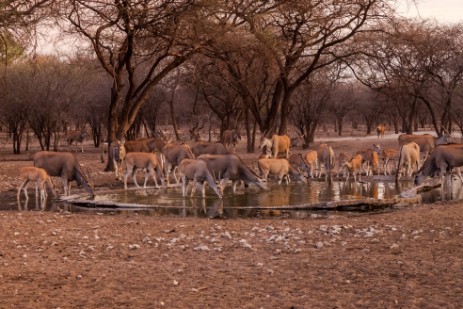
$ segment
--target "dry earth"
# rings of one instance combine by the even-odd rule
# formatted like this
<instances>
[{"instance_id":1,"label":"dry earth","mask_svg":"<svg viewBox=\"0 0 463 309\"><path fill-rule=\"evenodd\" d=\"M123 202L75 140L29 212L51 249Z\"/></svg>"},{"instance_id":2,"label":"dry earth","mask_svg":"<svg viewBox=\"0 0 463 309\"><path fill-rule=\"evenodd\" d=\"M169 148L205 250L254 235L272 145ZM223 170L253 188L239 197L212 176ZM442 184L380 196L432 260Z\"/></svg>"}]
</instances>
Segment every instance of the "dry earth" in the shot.
<instances>
[{"instance_id":1,"label":"dry earth","mask_svg":"<svg viewBox=\"0 0 463 309\"><path fill-rule=\"evenodd\" d=\"M461 202L412 206L398 211L377 214L333 213L321 217L308 219L211 219L147 216L134 212L116 213L81 213L9 210L0 212L0 302L2 308L279 308L463 308L463 206ZM8 205L15 202L19 166L30 164L31 153L13 157L5 147L0 153L0 174L2 203ZM87 146L86 154L76 154L83 165L90 168L97 190L123 187L111 174L102 172L105 164L99 163L99 153ZM340 140L330 140L336 151L361 149L378 140L374 138L353 137ZM390 136L383 143L395 146L397 140ZM246 155L246 159L252 159L255 155Z\"/></svg>"}]
</instances>

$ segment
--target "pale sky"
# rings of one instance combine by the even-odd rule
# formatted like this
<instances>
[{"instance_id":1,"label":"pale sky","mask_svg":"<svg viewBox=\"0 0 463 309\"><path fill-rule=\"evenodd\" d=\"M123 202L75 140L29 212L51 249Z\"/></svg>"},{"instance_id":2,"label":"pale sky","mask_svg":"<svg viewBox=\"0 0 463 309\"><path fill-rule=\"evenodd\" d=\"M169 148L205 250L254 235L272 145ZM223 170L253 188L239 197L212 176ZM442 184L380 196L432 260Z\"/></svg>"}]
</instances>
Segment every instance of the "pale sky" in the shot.
<instances>
[{"instance_id":1,"label":"pale sky","mask_svg":"<svg viewBox=\"0 0 463 309\"><path fill-rule=\"evenodd\" d=\"M418 11L415 5L411 4L402 4L400 7L400 14L407 17L413 17L420 16L423 18L430 18L435 19L439 22L444 23L454 23L463 22L463 0L418 0ZM406 3L405 0L402 2Z\"/></svg>"}]
</instances>

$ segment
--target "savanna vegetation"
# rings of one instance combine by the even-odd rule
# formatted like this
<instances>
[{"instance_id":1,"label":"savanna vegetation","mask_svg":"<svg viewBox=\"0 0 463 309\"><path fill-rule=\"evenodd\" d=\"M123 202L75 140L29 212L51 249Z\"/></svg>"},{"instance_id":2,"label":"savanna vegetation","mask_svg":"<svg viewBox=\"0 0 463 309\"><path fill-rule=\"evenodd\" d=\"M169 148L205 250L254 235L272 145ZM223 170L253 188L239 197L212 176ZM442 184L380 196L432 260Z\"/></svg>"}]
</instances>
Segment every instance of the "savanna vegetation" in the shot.
<instances>
[{"instance_id":1,"label":"savanna vegetation","mask_svg":"<svg viewBox=\"0 0 463 309\"><path fill-rule=\"evenodd\" d=\"M462 92L463 60L461 48L463 24L446 25L430 20L414 20L403 18L396 13L397 1L375 0L350 1L213 1L207 0L157 1L87 1L53 0L17 1L9 0L0 5L0 93L0 128L13 139L13 152L18 153L27 148L31 138L38 138L42 149L56 149L60 137L68 130L89 130L96 146L117 139L134 140L141 135L154 135L168 127L177 141L188 139L187 129L202 130L203 138L212 139L211 131L238 128L247 139L247 152L254 152L257 135L284 134L299 138L305 146L314 141L316 130L331 130L342 136L346 124L354 128L362 127L370 134L378 124L385 124L391 130L411 133L421 127L430 127L440 136L444 131L463 130L463 109ZM51 28L60 30L70 43L67 54L43 55L34 48L41 34ZM112 160L108 160L107 169L111 169Z\"/></svg>"}]
</instances>

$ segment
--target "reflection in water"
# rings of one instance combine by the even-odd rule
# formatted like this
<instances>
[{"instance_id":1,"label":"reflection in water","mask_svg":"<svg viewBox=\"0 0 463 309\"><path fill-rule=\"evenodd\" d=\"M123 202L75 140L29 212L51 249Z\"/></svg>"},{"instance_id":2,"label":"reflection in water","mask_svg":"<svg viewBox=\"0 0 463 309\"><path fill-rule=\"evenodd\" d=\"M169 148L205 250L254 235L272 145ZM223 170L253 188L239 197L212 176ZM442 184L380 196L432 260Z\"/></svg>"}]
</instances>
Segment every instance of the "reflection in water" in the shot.
<instances>
[{"instance_id":1,"label":"reflection in water","mask_svg":"<svg viewBox=\"0 0 463 309\"><path fill-rule=\"evenodd\" d=\"M2 209L39 210L79 212L87 211L98 212L116 212L121 213L137 211L138 213L156 216L167 216L223 218L248 217L256 218L267 217L280 217L297 218L316 217L320 215L321 211L293 210L284 209L290 206L299 206L334 201L354 200L366 198L383 199L392 198L404 190L413 187L413 183L402 181L397 183L391 182L343 182L334 181L330 183L314 181L310 181L306 184L292 182L288 185L269 184L270 191L266 191L253 187L247 189L238 188L236 194L232 193L231 188L225 189L224 199L218 199L211 190L206 190L206 199L199 196L191 198L182 196L181 188L170 188L166 191L156 189L124 190L98 193L96 197L86 205L58 202L52 198L48 198L45 203L25 201L6 202L2 204ZM459 181L454 181L454 186L443 195L442 190L436 189L422 193L423 203L431 203L444 200L463 199L463 191Z\"/></svg>"}]
</instances>

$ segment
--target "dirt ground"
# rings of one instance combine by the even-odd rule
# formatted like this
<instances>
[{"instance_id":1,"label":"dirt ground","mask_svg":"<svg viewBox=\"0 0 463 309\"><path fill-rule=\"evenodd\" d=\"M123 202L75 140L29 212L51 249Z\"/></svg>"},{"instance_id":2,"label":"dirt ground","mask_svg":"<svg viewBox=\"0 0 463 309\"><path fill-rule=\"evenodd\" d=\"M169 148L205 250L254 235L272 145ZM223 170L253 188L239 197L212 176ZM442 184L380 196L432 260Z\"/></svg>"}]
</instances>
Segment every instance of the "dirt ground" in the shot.
<instances>
[{"instance_id":1,"label":"dirt ground","mask_svg":"<svg viewBox=\"0 0 463 309\"><path fill-rule=\"evenodd\" d=\"M307 219L212 219L148 216L134 212L114 213L79 213L40 211L0 211L0 302L2 308L297 308L463 308L463 202L453 202L409 207L392 212L367 214L334 212L324 216ZM19 167L28 164L34 151L16 156L9 154L11 150L4 147L0 152L0 192L3 203L15 202ZM89 146L84 154L76 154L82 165L90 170L96 189L121 188L123 183L114 180L114 174L103 172L104 164L99 161L99 152ZM347 139L329 140L336 152L343 150L356 151L380 140L370 137L354 136ZM380 142L388 146L396 147L398 141L392 136ZM258 155L242 154L248 162ZM245 148L240 144L239 153Z\"/></svg>"}]
</instances>

